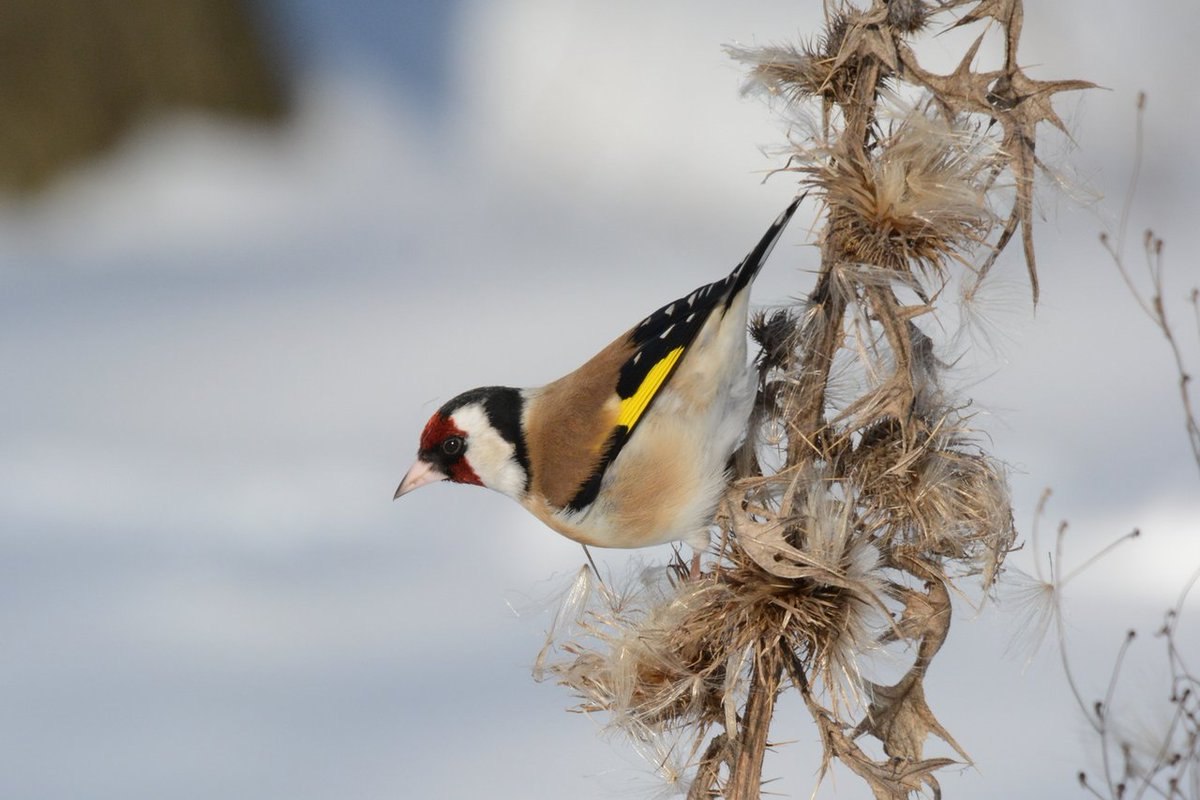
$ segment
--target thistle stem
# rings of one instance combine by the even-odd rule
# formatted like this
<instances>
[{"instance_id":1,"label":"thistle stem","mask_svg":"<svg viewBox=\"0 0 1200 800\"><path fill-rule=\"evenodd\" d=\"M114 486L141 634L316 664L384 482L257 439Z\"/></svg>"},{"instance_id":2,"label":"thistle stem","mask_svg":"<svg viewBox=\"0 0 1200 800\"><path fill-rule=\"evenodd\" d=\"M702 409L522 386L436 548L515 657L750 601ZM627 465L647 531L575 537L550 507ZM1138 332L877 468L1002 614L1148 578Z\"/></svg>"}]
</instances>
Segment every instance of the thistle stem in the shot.
<instances>
[{"instance_id":1,"label":"thistle stem","mask_svg":"<svg viewBox=\"0 0 1200 800\"><path fill-rule=\"evenodd\" d=\"M738 736L736 754L730 765L730 775L725 794L726 800L758 800L761 790L763 761L768 741L768 734L780 686L784 665L778 647L760 641L753 669L749 694Z\"/></svg>"}]
</instances>

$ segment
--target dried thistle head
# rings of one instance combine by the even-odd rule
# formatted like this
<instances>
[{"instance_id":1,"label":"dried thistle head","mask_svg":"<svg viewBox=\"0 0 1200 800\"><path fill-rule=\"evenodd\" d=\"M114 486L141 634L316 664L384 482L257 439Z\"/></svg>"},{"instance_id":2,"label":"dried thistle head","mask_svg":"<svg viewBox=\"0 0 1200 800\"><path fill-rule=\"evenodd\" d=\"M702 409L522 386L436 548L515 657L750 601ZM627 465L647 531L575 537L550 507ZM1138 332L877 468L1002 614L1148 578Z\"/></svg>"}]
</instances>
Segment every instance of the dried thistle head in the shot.
<instances>
[{"instance_id":1,"label":"dried thistle head","mask_svg":"<svg viewBox=\"0 0 1200 800\"><path fill-rule=\"evenodd\" d=\"M691 622L698 610L720 602L715 596L722 588L712 581L679 582L673 565L666 568L641 570L637 575L626 575L615 587L600 583L587 592L584 608L570 630L558 630L547 640L547 648L556 647L563 656L545 659L538 677L553 676L559 683L572 689L581 699L580 710L609 712L609 725L642 742L692 724L703 730L721 716L726 680L721 663L713 662L718 640L712 631L697 630Z\"/></svg>"},{"instance_id":2,"label":"dried thistle head","mask_svg":"<svg viewBox=\"0 0 1200 800\"><path fill-rule=\"evenodd\" d=\"M822 96L827 90L828 70L822 68L822 59L807 47L792 45L777 45L757 48L726 47L726 52L733 58L750 66L749 74L742 88L743 94L760 91L769 96L778 96L793 104L811 96Z\"/></svg>"},{"instance_id":3,"label":"dried thistle head","mask_svg":"<svg viewBox=\"0 0 1200 800\"><path fill-rule=\"evenodd\" d=\"M766 535L750 521L756 511L736 509L736 533L725 540L721 567L698 579L679 581L664 569L632 589L596 591L569 640L557 644L564 657L548 661L545 671L582 698L582 710L607 712L610 725L641 740L689 729L700 740L713 724L730 721L744 698L748 655L763 641L777 642L823 676L825 685L835 693L862 688L856 659L872 648L883 622L882 608L886 589L877 548L858 528L854 502L831 499L818 475L806 477L803 498ZM782 545L783 558L764 561L759 552L776 546L773 538L795 542L798 549ZM764 480L778 486L783 479L777 476Z\"/></svg>"},{"instance_id":4,"label":"dried thistle head","mask_svg":"<svg viewBox=\"0 0 1200 800\"><path fill-rule=\"evenodd\" d=\"M914 417L904 426L893 420L881 421L864 432L856 446L846 448L840 455L839 465L861 499L864 523L870 527L883 545L904 545L936 563L953 565L955 573L981 573L984 585L990 585L1002 561L1015 540L1007 482L999 464L968 444L965 431L948 417L930 423Z\"/></svg>"},{"instance_id":5,"label":"dried thistle head","mask_svg":"<svg viewBox=\"0 0 1200 800\"><path fill-rule=\"evenodd\" d=\"M888 22L895 29L905 33L915 32L925 27L928 22L930 15L928 4L922 0L887 0Z\"/></svg>"},{"instance_id":6,"label":"dried thistle head","mask_svg":"<svg viewBox=\"0 0 1200 800\"><path fill-rule=\"evenodd\" d=\"M759 347L757 366L760 372L791 369L795 363L798 327L795 315L788 309L778 309L768 315L765 311L758 312L751 318L750 329L751 337Z\"/></svg>"},{"instance_id":7,"label":"dried thistle head","mask_svg":"<svg viewBox=\"0 0 1200 800\"><path fill-rule=\"evenodd\" d=\"M818 98L828 105L845 103L853 96L860 58L856 54L844 49L845 40L854 20L862 14L851 9L838 9L828 17L824 30L814 40L798 45L775 45L756 48L726 47L727 54L750 67L742 90L744 94L759 91L773 97L780 97L793 105L810 98Z\"/></svg>"},{"instance_id":8,"label":"dried thistle head","mask_svg":"<svg viewBox=\"0 0 1200 800\"><path fill-rule=\"evenodd\" d=\"M950 262L965 260L986 239L994 220L987 203L985 185L994 161L987 155L982 138L964 126L953 126L915 109L875 148L868 150L845 142L829 149L825 157L814 161L805 153L807 163L795 169L805 174L805 183L817 191L829 208L829 223L825 234L830 249L842 261L873 265L904 274L916 267L925 273L944 274Z\"/></svg>"}]
</instances>

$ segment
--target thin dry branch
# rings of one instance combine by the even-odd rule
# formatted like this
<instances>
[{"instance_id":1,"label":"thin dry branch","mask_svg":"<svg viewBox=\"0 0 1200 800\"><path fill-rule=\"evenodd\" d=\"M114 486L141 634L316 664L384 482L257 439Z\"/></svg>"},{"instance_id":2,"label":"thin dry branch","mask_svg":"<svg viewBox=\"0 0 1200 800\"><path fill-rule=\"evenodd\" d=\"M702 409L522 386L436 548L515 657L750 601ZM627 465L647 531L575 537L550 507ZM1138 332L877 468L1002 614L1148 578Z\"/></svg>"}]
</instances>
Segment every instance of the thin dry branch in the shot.
<instances>
[{"instance_id":1,"label":"thin dry branch","mask_svg":"<svg viewBox=\"0 0 1200 800\"><path fill-rule=\"evenodd\" d=\"M1144 118L1147 98L1142 92L1137 99L1135 156L1129 184L1115 237L1105 232L1100 235L1101 242L1138 305L1159 331L1167 344L1173 359L1187 439L1196 466L1200 471L1200 415L1191 395L1191 376L1166 308L1164 270L1164 241L1148 229L1144 231L1142 239L1143 261L1149 288L1144 291L1126 264L1124 250L1132 206L1135 199L1140 175L1144 142ZM1187 295L1197 327L1197 340L1200 341L1200 288L1193 287Z\"/></svg>"},{"instance_id":2,"label":"thin dry branch","mask_svg":"<svg viewBox=\"0 0 1200 800\"><path fill-rule=\"evenodd\" d=\"M1101 800L1154 796L1170 800L1194 800L1200 796L1200 677L1187 665L1179 647L1180 623L1186 601L1200 578L1200 568L1186 581L1174 606L1166 611L1163 623L1156 634L1163 642L1170 679L1164 693L1173 711L1154 741L1131 733L1123 712L1114 702L1121 680L1125 658L1136 637L1135 631L1128 631L1115 658L1103 700L1087 703L1081 693L1070 660L1061 608L1063 588L1114 547L1138 535L1138 530L1115 541L1062 577L1063 524L1060 528L1056 567L1051 586L1058 626L1060 647L1065 675L1083 714L1096 735L1103 770L1097 781L1085 772L1078 773L1080 784L1089 794ZM1200 469L1200 428L1190 391L1190 377L1175 330L1167 314L1162 240L1147 229L1142 238L1147 290L1126 265L1124 249L1140 175L1144 137L1145 95L1138 95L1134 163L1116 234L1101 234L1100 239L1139 308L1158 329L1172 354L1188 441L1196 464ZM1200 321L1200 289L1192 289L1188 296L1195 318Z\"/></svg>"},{"instance_id":3,"label":"thin dry branch","mask_svg":"<svg viewBox=\"0 0 1200 800\"><path fill-rule=\"evenodd\" d=\"M1156 634L1163 642L1170 678L1165 689L1165 698L1172 708L1171 717L1150 742L1144 734L1135 734L1127 723L1126 712L1116 703L1127 655L1138 636L1135 630L1128 631L1119 645L1102 699L1087 701L1080 689L1070 654L1069 642L1063 625L1062 598L1066 582L1058 568L1051 587L1056 617L1059 621L1058 642L1065 676L1084 717L1095 733L1101 764L1098 780L1084 771L1078 773L1079 784L1091 795L1102 800L1155 796L1171 800L1193 800L1200 795L1200 677L1190 670L1179 649L1179 621L1190 593L1200 578L1200 569L1194 572L1182 589L1174 606L1165 613L1163 623ZM1072 570L1069 576L1078 576L1116 546L1134 537L1127 535L1116 540L1087 559L1082 567ZM1061 561L1064 524L1060 524L1057 551Z\"/></svg>"}]
</instances>

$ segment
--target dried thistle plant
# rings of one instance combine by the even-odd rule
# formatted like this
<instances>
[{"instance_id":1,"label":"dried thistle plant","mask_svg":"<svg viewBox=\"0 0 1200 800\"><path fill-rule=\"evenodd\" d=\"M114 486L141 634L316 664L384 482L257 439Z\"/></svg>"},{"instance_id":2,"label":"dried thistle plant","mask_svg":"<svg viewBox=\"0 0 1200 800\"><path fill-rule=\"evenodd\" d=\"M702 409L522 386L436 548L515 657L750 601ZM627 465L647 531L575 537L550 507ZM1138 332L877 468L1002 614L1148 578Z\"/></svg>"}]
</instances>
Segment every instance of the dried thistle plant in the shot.
<instances>
[{"instance_id":1,"label":"dried thistle plant","mask_svg":"<svg viewBox=\"0 0 1200 800\"><path fill-rule=\"evenodd\" d=\"M1015 58L1023 18L1021 0L872 0L869 8L829 3L824 30L808 42L729 52L749 67L748 89L763 91L788 120L818 113L817 133L792 132L782 174L792 175L822 209L821 258L814 288L802 304L755 320L752 333L760 345L760 393L751 433L717 520L721 543L699 578L685 579L680 565L648 571L628 587L597 584L585 569L547 642L537 668L578 693L584 710L600 711L651 755L665 777L690 798L758 798L775 699L787 684L799 692L821 736L824 774L835 758L862 778L877 798L903 798L920 791L940 792L935 771L968 758L925 702L924 679L949 632L952 591L968 576L989 587L1016 541L1004 468L979 445L964 404L943 386L947 367L923 325L951 280L977 287L1020 227L1035 302L1038 281L1031 234L1034 170L1045 168L1033 152L1038 122L1062 127L1049 102L1055 92L1091 86L1083 81L1035 81L1026 76ZM978 72L973 65L982 32L951 75L938 75L921 68L912 41L926 31L980 22L998 25L1006 52L1002 69ZM871 659L882 652L898 658L905 668L895 681L870 675ZM948 746L947 755L925 755L931 734Z\"/></svg>"}]
</instances>

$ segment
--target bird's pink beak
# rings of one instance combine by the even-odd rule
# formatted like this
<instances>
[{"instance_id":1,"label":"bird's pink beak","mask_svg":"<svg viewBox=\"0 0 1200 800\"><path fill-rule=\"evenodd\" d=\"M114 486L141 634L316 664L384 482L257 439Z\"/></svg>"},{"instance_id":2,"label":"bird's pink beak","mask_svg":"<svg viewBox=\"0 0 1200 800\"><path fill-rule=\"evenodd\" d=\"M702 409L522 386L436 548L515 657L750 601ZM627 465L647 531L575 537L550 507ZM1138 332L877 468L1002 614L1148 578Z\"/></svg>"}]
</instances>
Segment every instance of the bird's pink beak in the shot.
<instances>
[{"instance_id":1,"label":"bird's pink beak","mask_svg":"<svg viewBox=\"0 0 1200 800\"><path fill-rule=\"evenodd\" d=\"M448 476L441 472L431 464L422 460L417 460L407 473L395 493L394 499L397 499L413 490L430 483L446 480Z\"/></svg>"}]
</instances>

